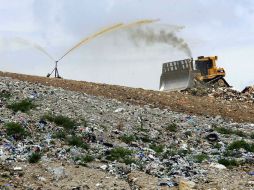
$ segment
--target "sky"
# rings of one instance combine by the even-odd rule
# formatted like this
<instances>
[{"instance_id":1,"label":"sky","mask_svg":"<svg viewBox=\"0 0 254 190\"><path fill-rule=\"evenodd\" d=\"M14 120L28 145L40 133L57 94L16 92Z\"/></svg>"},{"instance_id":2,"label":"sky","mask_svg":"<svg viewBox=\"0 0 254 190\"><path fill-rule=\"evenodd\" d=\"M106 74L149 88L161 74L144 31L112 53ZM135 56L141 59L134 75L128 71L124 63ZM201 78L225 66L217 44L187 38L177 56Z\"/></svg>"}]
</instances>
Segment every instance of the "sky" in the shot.
<instances>
[{"instance_id":1,"label":"sky","mask_svg":"<svg viewBox=\"0 0 254 190\"><path fill-rule=\"evenodd\" d=\"M5 71L44 76L54 68L54 62L37 49L34 44L40 45L57 60L69 49L86 37L103 28L119 23L129 23L143 19L159 19L159 22L145 26L157 30L171 31L175 28L182 28L174 32L176 36L184 40L191 49L193 57L218 55L218 66L226 69L226 80L236 89L240 90L249 85L254 85L254 78L253 74L254 64L254 1L248 0L191 0L102 0L98 1L88 0L10 0L0 0L0 70ZM158 90L162 64L165 62L189 58L183 52L169 44L157 43L149 44L140 42L136 43L130 37L130 31L122 29L100 36L70 53L59 62L59 71L62 78L120 85ZM19 43L21 39L28 43ZM129 30L136 30L137 26Z\"/></svg>"}]
</instances>

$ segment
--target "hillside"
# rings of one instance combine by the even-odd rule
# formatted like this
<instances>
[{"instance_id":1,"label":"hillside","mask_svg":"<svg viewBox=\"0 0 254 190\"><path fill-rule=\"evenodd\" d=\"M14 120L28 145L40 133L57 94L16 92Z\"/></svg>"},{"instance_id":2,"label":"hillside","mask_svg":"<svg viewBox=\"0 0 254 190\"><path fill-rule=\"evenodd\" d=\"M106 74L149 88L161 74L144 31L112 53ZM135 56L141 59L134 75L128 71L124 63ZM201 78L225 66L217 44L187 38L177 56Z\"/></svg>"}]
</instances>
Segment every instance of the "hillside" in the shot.
<instances>
[{"instance_id":1,"label":"hillside","mask_svg":"<svg viewBox=\"0 0 254 190\"><path fill-rule=\"evenodd\" d=\"M222 95L214 93L213 96L193 96L189 94L177 92L163 92L148 90L133 88L118 86L114 85L100 84L82 81L66 80L34 76L4 72L0 72L0 76L26 81L34 83L39 83L48 86L60 87L67 90L83 92L84 93L95 96L101 96L106 98L119 100L119 101L136 105L148 105L155 108L165 109L169 109L173 111L206 116L221 116L226 119L233 120L239 122L254 122L254 94L249 95L250 97L243 96L236 92L222 92Z\"/></svg>"},{"instance_id":2,"label":"hillside","mask_svg":"<svg viewBox=\"0 0 254 190\"><path fill-rule=\"evenodd\" d=\"M102 84L98 84L79 81L56 79L1 72L0 77L0 176L0 189L100 189L204 189L243 189L250 190L254 188L254 180L253 176L254 166L254 132L254 107L252 93L243 94L230 90L223 89L207 91L199 90L169 93Z\"/></svg>"}]
</instances>

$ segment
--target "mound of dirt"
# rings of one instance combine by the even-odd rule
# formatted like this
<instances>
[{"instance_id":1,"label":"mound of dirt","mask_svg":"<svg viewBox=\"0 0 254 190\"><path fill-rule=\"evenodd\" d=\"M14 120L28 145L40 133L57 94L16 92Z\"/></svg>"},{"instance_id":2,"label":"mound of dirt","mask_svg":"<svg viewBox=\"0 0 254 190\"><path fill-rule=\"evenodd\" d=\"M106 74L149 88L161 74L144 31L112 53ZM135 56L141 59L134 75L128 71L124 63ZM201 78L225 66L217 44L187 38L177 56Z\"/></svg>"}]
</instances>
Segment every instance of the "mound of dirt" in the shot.
<instances>
[{"instance_id":1,"label":"mound of dirt","mask_svg":"<svg viewBox=\"0 0 254 190\"><path fill-rule=\"evenodd\" d=\"M149 105L153 107L157 107L163 109L165 108L170 109L173 111L182 112L189 114L193 114L207 116L213 116L215 117L219 115L227 119L231 119L238 122L254 122L254 106L253 102L246 102L236 99L232 99L228 100L226 99L216 98L216 96L196 96L191 94L187 94L179 92L162 92L158 91L146 90L139 88L132 88L114 85L100 84L88 82L41 77L14 73L0 72L0 76L6 77L10 77L16 79L30 82L35 83L39 83L45 85L57 87L73 91L78 91L83 92L87 94L96 96L100 96L111 99L115 99L124 102L130 103L136 105Z\"/></svg>"}]
</instances>

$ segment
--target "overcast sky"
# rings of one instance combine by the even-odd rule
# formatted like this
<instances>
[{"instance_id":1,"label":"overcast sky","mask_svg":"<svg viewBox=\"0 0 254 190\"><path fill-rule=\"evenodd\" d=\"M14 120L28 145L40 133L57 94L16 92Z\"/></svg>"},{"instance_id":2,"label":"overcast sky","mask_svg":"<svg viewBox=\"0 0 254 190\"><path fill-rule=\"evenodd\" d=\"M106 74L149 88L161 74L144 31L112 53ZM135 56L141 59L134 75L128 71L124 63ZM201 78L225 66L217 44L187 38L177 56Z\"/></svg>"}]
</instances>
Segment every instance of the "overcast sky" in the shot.
<instances>
[{"instance_id":1,"label":"overcast sky","mask_svg":"<svg viewBox=\"0 0 254 190\"><path fill-rule=\"evenodd\" d=\"M179 38L183 38L187 42L191 49L193 57L215 55L219 56L218 65L226 69L228 82L236 88L241 89L245 86L254 84L254 1L248 0L191 0L102 0L96 1L89 0L0 0L0 70L44 76L54 68L54 62L35 48L28 45L17 43L17 37L40 45L56 59L60 58L67 50L87 36L105 27L121 22L128 23L142 19L161 19L158 23L150 25L157 29L162 28L169 30L176 26L183 27L176 34ZM162 63L169 61L188 58L184 53L169 45L163 44L134 44L128 37L128 32L122 30L106 34L77 49L65 57L59 64L59 71L64 78L114 84L153 89L158 89Z\"/></svg>"}]
</instances>

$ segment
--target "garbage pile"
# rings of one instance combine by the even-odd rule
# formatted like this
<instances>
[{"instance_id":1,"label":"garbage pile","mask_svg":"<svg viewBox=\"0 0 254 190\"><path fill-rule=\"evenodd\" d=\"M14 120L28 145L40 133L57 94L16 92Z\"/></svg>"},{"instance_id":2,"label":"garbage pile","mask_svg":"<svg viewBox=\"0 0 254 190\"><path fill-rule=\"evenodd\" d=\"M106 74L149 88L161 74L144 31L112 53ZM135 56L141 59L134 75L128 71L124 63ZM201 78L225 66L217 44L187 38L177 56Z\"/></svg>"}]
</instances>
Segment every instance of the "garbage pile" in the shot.
<instances>
[{"instance_id":1,"label":"garbage pile","mask_svg":"<svg viewBox=\"0 0 254 190\"><path fill-rule=\"evenodd\" d=\"M206 96L218 98L222 100L229 101L238 100L236 101L252 103L254 102L254 87L247 87L243 90L241 92L230 88L225 88L211 87L197 86L199 87L189 89L184 91L183 92L183 93L190 94L196 96Z\"/></svg>"},{"instance_id":2,"label":"garbage pile","mask_svg":"<svg viewBox=\"0 0 254 190\"><path fill-rule=\"evenodd\" d=\"M0 77L0 84L0 167L0 187L17 188L26 187L34 190L39 179L47 182L46 176L40 175L33 181L22 180L16 181L7 176L14 175L20 179L25 175L18 172L26 172L23 167L26 165L63 163L63 166L48 167L47 172L53 175L52 181L60 182L69 176L65 172L64 166L68 164L79 167L85 167L107 173L132 184L136 184L133 181L129 182L129 175L135 172L143 172L158 179L156 186L166 186L170 187L179 186L179 179L183 179L190 181L192 185L207 181L208 168L226 169L226 167L236 167L240 165L250 165L254 163L253 124L244 124L227 122L219 116L215 117L203 117L178 113L165 109L152 108L148 106L136 106L113 100L88 95L83 93L64 90L60 88L51 87ZM225 92L230 97L236 96L234 91L222 89L213 93L214 96L226 97ZM11 171L6 176L6 171Z\"/></svg>"}]
</instances>

